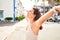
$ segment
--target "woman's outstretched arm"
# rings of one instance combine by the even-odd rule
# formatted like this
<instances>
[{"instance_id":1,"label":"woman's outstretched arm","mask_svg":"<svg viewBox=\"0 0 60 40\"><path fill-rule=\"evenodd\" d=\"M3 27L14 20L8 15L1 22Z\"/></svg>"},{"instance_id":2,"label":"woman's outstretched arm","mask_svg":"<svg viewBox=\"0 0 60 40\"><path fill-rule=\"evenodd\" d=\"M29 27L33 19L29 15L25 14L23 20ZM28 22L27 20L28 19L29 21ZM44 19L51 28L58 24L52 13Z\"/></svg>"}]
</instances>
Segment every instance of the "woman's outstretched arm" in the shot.
<instances>
[{"instance_id":1,"label":"woman's outstretched arm","mask_svg":"<svg viewBox=\"0 0 60 40\"><path fill-rule=\"evenodd\" d=\"M57 7L54 7L49 11L42 16L35 22L32 24L32 29L35 34L38 34L40 26L42 25L43 22L44 24L44 20L45 21L49 18L54 14L56 13L56 10L60 12L60 6L55 6Z\"/></svg>"},{"instance_id":2,"label":"woman's outstretched arm","mask_svg":"<svg viewBox=\"0 0 60 40\"><path fill-rule=\"evenodd\" d=\"M39 18L36 22L39 26L41 23L41 26L43 22L47 20L49 19L47 18L49 18L54 14L57 12L55 11L60 12L60 6L56 6L54 7L49 11Z\"/></svg>"}]
</instances>

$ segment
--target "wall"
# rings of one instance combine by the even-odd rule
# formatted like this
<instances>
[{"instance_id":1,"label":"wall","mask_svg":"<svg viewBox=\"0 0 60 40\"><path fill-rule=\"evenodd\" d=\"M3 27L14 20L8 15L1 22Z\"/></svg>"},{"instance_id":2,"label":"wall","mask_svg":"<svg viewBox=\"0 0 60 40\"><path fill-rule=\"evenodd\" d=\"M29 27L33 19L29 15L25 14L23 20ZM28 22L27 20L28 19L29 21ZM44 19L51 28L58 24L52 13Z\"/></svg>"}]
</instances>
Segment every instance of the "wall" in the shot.
<instances>
[{"instance_id":1,"label":"wall","mask_svg":"<svg viewBox=\"0 0 60 40\"><path fill-rule=\"evenodd\" d=\"M3 18L1 19L4 19L6 17L13 17L13 0L0 0L0 10L4 10L3 14Z\"/></svg>"}]
</instances>

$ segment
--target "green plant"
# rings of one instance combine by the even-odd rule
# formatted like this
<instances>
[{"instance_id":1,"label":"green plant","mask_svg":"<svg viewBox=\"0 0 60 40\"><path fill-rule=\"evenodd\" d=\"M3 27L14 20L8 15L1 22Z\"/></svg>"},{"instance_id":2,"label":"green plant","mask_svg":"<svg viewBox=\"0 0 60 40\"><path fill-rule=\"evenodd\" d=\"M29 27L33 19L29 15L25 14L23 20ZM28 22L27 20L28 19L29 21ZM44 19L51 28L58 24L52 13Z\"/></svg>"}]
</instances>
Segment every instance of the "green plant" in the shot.
<instances>
[{"instance_id":1,"label":"green plant","mask_svg":"<svg viewBox=\"0 0 60 40\"><path fill-rule=\"evenodd\" d=\"M19 16L15 18L17 19L15 20L19 21L25 18L24 16Z\"/></svg>"},{"instance_id":2,"label":"green plant","mask_svg":"<svg viewBox=\"0 0 60 40\"><path fill-rule=\"evenodd\" d=\"M60 2L60 0L56 0L56 2Z\"/></svg>"},{"instance_id":3,"label":"green plant","mask_svg":"<svg viewBox=\"0 0 60 40\"><path fill-rule=\"evenodd\" d=\"M39 0L36 1L39 2Z\"/></svg>"},{"instance_id":4,"label":"green plant","mask_svg":"<svg viewBox=\"0 0 60 40\"><path fill-rule=\"evenodd\" d=\"M11 17L6 17L5 20L10 21L14 18Z\"/></svg>"}]
</instances>

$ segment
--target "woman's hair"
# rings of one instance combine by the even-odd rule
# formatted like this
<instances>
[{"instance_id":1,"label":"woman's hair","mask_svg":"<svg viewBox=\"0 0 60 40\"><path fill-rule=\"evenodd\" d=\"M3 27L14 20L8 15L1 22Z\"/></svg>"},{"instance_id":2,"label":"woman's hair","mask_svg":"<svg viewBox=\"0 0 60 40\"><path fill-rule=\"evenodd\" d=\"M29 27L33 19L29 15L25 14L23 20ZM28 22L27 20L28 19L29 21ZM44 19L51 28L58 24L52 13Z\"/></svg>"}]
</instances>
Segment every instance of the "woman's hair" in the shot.
<instances>
[{"instance_id":1,"label":"woman's hair","mask_svg":"<svg viewBox=\"0 0 60 40\"><path fill-rule=\"evenodd\" d=\"M34 12L34 15L36 15L34 19L34 21L38 20L41 16L41 15L38 8L33 8Z\"/></svg>"},{"instance_id":2,"label":"woman's hair","mask_svg":"<svg viewBox=\"0 0 60 40\"><path fill-rule=\"evenodd\" d=\"M38 20L41 16L41 14L38 8L33 8L34 12L34 15L36 15L34 19L34 21ZM42 27L42 25L40 28L41 31Z\"/></svg>"}]
</instances>

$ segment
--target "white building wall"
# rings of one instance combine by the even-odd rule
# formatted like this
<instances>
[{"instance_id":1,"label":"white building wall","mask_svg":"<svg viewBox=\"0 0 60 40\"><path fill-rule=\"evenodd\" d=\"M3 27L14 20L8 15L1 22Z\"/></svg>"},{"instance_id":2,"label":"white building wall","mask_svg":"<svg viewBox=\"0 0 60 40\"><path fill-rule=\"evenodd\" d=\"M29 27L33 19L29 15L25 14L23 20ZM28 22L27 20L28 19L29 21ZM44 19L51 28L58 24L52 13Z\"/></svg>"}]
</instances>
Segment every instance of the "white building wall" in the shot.
<instances>
[{"instance_id":1,"label":"white building wall","mask_svg":"<svg viewBox=\"0 0 60 40\"><path fill-rule=\"evenodd\" d=\"M1 19L4 19L6 17L13 17L13 0L0 0L0 10L4 10L3 14L3 18Z\"/></svg>"},{"instance_id":2,"label":"white building wall","mask_svg":"<svg viewBox=\"0 0 60 40\"><path fill-rule=\"evenodd\" d=\"M3 12L3 18L0 18L0 19L3 19L7 17L13 17L13 14L14 14L14 4L13 4L13 0L0 0L0 10L4 10L4 12ZM23 5L20 2L19 0L15 0L16 2L15 2L15 7L17 8L15 9L15 16L23 15L23 13L22 12L23 10L22 10L23 8L21 6ZM21 8L20 8L21 7Z\"/></svg>"}]
</instances>

